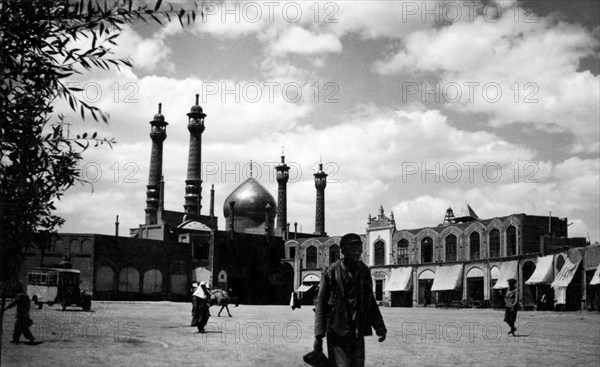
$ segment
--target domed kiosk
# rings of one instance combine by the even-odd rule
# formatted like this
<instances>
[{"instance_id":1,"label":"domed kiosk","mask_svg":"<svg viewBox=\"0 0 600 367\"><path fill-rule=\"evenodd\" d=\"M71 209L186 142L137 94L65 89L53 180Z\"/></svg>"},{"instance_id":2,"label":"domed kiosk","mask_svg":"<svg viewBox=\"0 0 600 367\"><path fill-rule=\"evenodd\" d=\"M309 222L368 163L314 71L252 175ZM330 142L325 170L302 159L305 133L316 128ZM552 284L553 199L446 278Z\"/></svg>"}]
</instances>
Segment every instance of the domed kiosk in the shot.
<instances>
[{"instance_id":1,"label":"domed kiosk","mask_svg":"<svg viewBox=\"0 0 600 367\"><path fill-rule=\"evenodd\" d=\"M260 234L265 234L268 228L271 234L274 227L277 205L275 200L268 190L252 177L250 177L236 188L225 200L223 207L224 216L226 220L228 230L234 229L236 232L240 232Z\"/></svg>"}]
</instances>

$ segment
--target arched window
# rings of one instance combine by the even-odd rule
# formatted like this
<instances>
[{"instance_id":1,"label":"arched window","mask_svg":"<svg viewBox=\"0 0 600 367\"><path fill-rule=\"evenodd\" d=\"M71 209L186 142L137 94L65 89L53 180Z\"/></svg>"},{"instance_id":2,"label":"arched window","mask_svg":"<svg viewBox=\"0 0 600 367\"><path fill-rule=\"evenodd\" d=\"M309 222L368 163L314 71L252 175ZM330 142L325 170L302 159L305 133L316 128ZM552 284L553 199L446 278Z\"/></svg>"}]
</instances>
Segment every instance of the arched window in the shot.
<instances>
[{"instance_id":1,"label":"arched window","mask_svg":"<svg viewBox=\"0 0 600 367\"><path fill-rule=\"evenodd\" d=\"M494 229L490 231L489 236L490 256L491 258L495 258L500 257L500 234L498 229Z\"/></svg>"},{"instance_id":2,"label":"arched window","mask_svg":"<svg viewBox=\"0 0 600 367\"><path fill-rule=\"evenodd\" d=\"M409 244L407 240L403 239L398 242L397 264L401 265L408 264L409 264Z\"/></svg>"},{"instance_id":3,"label":"arched window","mask_svg":"<svg viewBox=\"0 0 600 367\"><path fill-rule=\"evenodd\" d=\"M314 246L309 246L306 251L306 268L317 268L317 248Z\"/></svg>"},{"instance_id":4,"label":"arched window","mask_svg":"<svg viewBox=\"0 0 600 367\"><path fill-rule=\"evenodd\" d=\"M139 273L137 269L132 267L126 267L121 270L119 274L119 291L124 292L135 293L139 293Z\"/></svg>"},{"instance_id":5,"label":"arched window","mask_svg":"<svg viewBox=\"0 0 600 367\"><path fill-rule=\"evenodd\" d=\"M469 240L470 238L470 248L469 255L470 255L469 259L472 260L479 260L480 258L480 233L475 231L470 234Z\"/></svg>"},{"instance_id":6,"label":"arched window","mask_svg":"<svg viewBox=\"0 0 600 367\"><path fill-rule=\"evenodd\" d=\"M154 294L162 292L162 274L160 270L156 269L152 269L145 272L143 276L143 294Z\"/></svg>"},{"instance_id":7,"label":"arched window","mask_svg":"<svg viewBox=\"0 0 600 367\"><path fill-rule=\"evenodd\" d=\"M375 266L380 265L385 265L385 246L384 242L380 241L376 241L374 245L374 264Z\"/></svg>"},{"instance_id":8,"label":"arched window","mask_svg":"<svg viewBox=\"0 0 600 367\"><path fill-rule=\"evenodd\" d=\"M96 291L113 291L113 282L114 272L110 267L106 266L102 266L97 270L96 275Z\"/></svg>"},{"instance_id":9,"label":"arched window","mask_svg":"<svg viewBox=\"0 0 600 367\"><path fill-rule=\"evenodd\" d=\"M425 237L421 242L421 262L424 263L429 263L433 262L433 242L431 238L429 237Z\"/></svg>"},{"instance_id":10,"label":"arched window","mask_svg":"<svg viewBox=\"0 0 600 367\"><path fill-rule=\"evenodd\" d=\"M507 228L506 233L507 257L508 256L516 255L517 246L516 229L515 227L511 225Z\"/></svg>"},{"instance_id":11,"label":"arched window","mask_svg":"<svg viewBox=\"0 0 600 367\"><path fill-rule=\"evenodd\" d=\"M457 260L457 239L455 235L451 234L445 238L445 261L449 262L453 262Z\"/></svg>"},{"instance_id":12,"label":"arched window","mask_svg":"<svg viewBox=\"0 0 600 367\"><path fill-rule=\"evenodd\" d=\"M330 246L329 251L329 263L331 264L338 260L340 257L340 248L339 246L334 244L335 245Z\"/></svg>"}]
</instances>

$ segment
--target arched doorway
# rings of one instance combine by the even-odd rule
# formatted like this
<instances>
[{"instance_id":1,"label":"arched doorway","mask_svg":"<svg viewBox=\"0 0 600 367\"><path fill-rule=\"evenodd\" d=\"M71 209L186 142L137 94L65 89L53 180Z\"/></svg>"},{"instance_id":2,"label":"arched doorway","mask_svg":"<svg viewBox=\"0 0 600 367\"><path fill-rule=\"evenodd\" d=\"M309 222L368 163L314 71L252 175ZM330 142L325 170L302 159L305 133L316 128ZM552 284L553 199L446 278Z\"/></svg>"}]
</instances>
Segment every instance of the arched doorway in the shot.
<instances>
[{"instance_id":1,"label":"arched doorway","mask_svg":"<svg viewBox=\"0 0 600 367\"><path fill-rule=\"evenodd\" d=\"M418 304L422 304L422 305L426 306L433 303L431 288L433 284L433 281L435 277L435 273L430 270L424 270L419 274L418 279Z\"/></svg>"},{"instance_id":2,"label":"arched doorway","mask_svg":"<svg viewBox=\"0 0 600 367\"><path fill-rule=\"evenodd\" d=\"M492 308L504 308L504 303L503 294L502 290L497 289L493 289L493 287L499 279L500 270L497 266L493 266L490 270L491 282L490 292L491 296Z\"/></svg>"},{"instance_id":3,"label":"arched doorway","mask_svg":"<svg viewBox=\"0 0 600 367\"><path fill-rule=\"evenodd\" d=\"M523 289L522 296L523 308L534 308L536 304L537 292L537 287L534 285L528 285L523 282ZM534 271L535 271L536 267L535 263L532 261L526 261L523 265L522 269L523 277L522 279L526 280L530 278Z\"/></svg>"},{"instance_id":4,"label":"arched doorway","mask_svg":"<svg viewBox=\"0 0 600 367\"><path fill-rule=\"evenodd\" d=\"M483 304L484 294L484 274L482 270L477 267L472 267L467 273L467 301L475 303Z\"/></svg>"}]
</instances>

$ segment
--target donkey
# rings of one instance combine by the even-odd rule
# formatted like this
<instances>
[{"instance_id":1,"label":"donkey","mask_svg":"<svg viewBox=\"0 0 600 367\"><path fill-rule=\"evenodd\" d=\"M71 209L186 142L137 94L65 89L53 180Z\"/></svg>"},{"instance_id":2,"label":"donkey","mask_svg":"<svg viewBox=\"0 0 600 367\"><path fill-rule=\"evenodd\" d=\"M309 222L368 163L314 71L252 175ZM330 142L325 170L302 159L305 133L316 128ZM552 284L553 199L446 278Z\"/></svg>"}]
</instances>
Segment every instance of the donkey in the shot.
<instances>
[{"instance_id":1,"label":"donkey","mask_svg":"<svg viewBox=\"0 0 600 367\"><path fill-rule=\"evenodd\" d=\"M212 297L210 301L210 306L216 305L221 306L221 308L218 313L218 317L220 317L220 314L225 308L230 318L232 316L229 311L228 304L231 303L231 299L228 294L225 290L217 289L210 291Z\"/></svg>"}]
</instances>

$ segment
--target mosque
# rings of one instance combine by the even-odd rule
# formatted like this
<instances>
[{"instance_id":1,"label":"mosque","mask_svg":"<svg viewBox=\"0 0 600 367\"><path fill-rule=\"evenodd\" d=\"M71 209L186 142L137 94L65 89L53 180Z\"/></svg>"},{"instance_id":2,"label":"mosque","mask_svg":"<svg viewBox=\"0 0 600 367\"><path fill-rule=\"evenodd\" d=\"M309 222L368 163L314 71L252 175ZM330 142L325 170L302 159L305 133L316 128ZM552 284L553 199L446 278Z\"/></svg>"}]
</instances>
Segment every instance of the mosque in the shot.
<instances>
[{"instance_id":1,"label":"mosque","mask_svg":"<svg viewBox=\"0 0 600 367\"><path fill-rule=\"evenodd\" d=\"M202 215L201 149L206 116L197 101L188 114L189 148L183 212L164 209L165 183L162 174L163 145L168 124L161 112L161 106L150 123L151 152L144 223L129 230L129 237L118 236L118 216L114 236L97 234L59 233L47 249L27 250L19 279L25 282L28 268L44 266L51 267L67 256L75 269L81 270L82 288L92 293L96 300L187 300L193 282L208 281L214 288L231 289L240 302L244 304L288 304L292 291L301 296L314 294L324 268L341 257L339 243L341 236L328 236L325 230L325 194L327 175L320 166L314 177L316 191L315 232L310 234L291 231L287 219L287 185L290 169L283 156L275 171L278 184L277 201L253 176L241 183L225 200L222 207L227 228L219 230L214 201L214 186L210 191L209 214ZM502 291L507 288L507 279L516 278L523 306L527 309L540 309L540 298L548 305L569 310L600 308L600 245L588 245L585 238L568 238L566 218L520 213L481 220L467 203L466 214L457 218L449 207L442 224L416 229L397 229L394 213L386 215L382 206L375 217L368 215L365 230L356 229L363 239L363 260L371 269L374 296L381 305L395 307L435 306L446 307L503 307ZM304 297L305 302L310 303L313 297Z\"/></svg>"}]
</instances>

